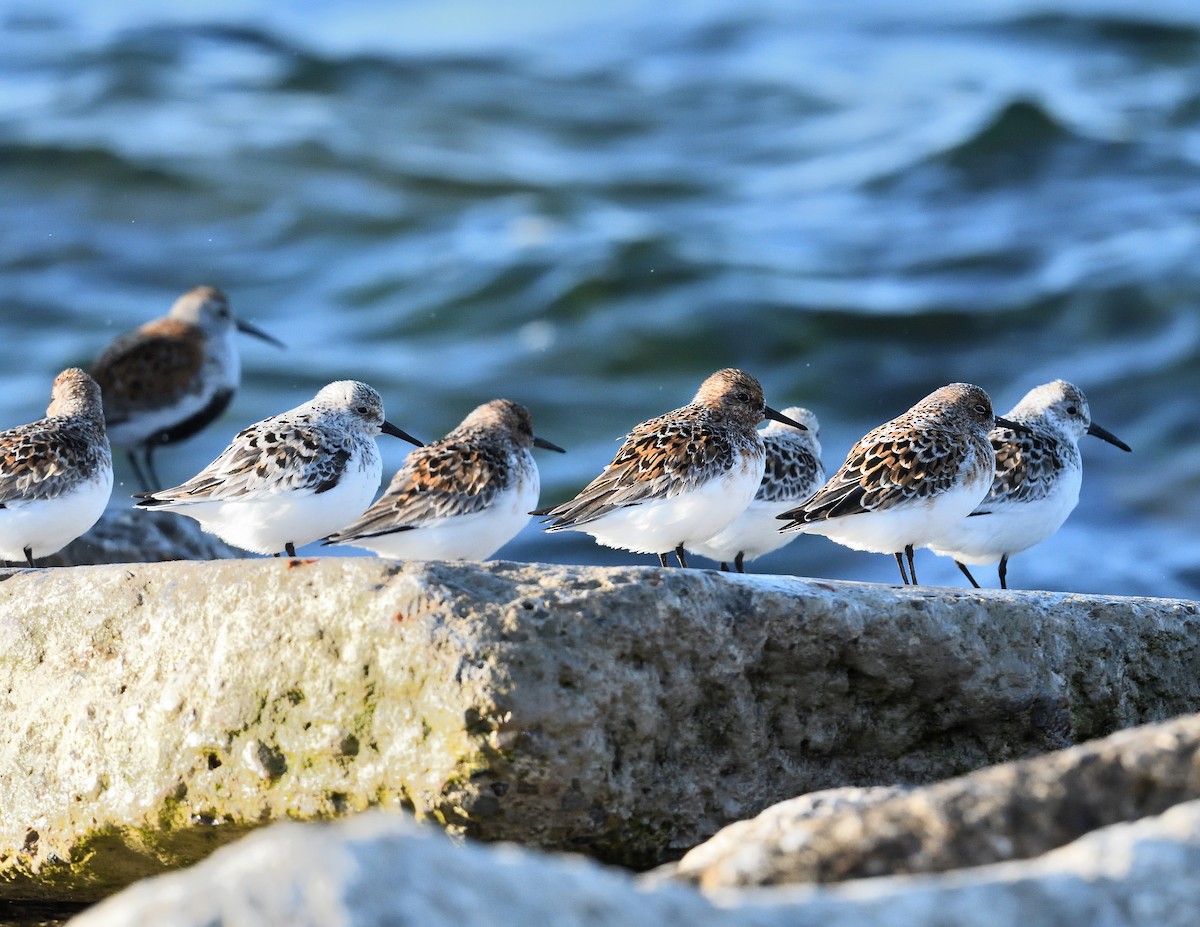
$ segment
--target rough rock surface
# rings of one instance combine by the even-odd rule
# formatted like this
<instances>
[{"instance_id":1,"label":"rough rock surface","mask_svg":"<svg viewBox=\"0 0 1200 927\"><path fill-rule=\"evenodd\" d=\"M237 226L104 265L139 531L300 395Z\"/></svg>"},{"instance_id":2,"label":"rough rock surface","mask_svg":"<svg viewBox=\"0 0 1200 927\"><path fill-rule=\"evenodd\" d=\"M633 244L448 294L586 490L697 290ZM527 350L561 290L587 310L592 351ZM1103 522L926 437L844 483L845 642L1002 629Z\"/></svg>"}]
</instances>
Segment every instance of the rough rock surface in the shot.
<instances>
[{"instance_id":1,"label":"rough rock surface","mask_svg":"<svg viewBox=\"0 0 1200 927\"><path fill-rule=\"evenodd\" d=\"M184 560L208 560L246 556L245 552L229 546L215 536L203 533L195 521L169 512L110 508L90 531L57 553L38 561L38 566L65 566Z\"/></svg>"},{"instance_id":2,"label":"rough rock surface","mask_svg":"<svg viewBox=\"0 0 1200 927\"><path fill-rule=\"evenodd\" d=\"M734 879L732 873L753 873L774 854L780 853L792 834L814 821L834 817L846 812L853 815L881 803L911 793L909 786L886 786L833 788L806 794L771 806L753 818L736 822L723 828L708 840L687 852L678 862L668 863L644 874L642 884L658 884L677 879L705 885L709 879L720 885L757 884L753 878Z\"/></svg>"},{"instance_id":3,"label":"rough rock surface","mask_svg":"<svg viewBox=\"0 0 1200 927\"><path fill-rule=\"evenodd\" d=\"M470 836L587 853L640 868L670 859L727 825L788 797L836 785L933 781L1200 706L1199 612L1195 603L1039 593L896 587L651 568L594 568L523 564L391 563L373 559L329 558L103 566L0 574L0 898L95 899L148 874L190 863L251 827L282 818L321 818L372 807L407 808Z\"/></svg>"},{"instance_id":4,"label":"rough rock surface","mask_svg":"<svg viewBox=\"0 0 1200 927\"><path fill-rule=\"evenodd\" d=\"M226 848L193 869L145 881L73 919L71 927L366 927L418 924L422 927L497 927L520 924L566 927L877 927L1061 927L1066 924L1105 927L1193 927L1200 900L1200 804L1194 801L1138 823L1105 828L1039 859L981 867L949 874L887 877L839 885L726 891L707 898L680 886L647 888L629 875L576 858L548 856L509 846L452 845L444 836L398 815L368 814L334 824L278 824Z\"/></svg>"},{"instance_id":5,"label":"rough rock surface","mask_svg":"<svg viewBox=\"0 0 1200 927\"><path fill-rule=\"evenodd\" d=\"M1200 799L1200 714L1146 726L1041 757L996 766L941 783L890 796L880 789L847 801L848 806L815 813L805 808L806 796L765 811L754 820L730 826L687 854L669 871L675 876L699 883L704 888L801 882L830 882L896 873L933 872L1040 855L1101 827L1159 814L1177 803Z\"/></svg>"}]
</instances>

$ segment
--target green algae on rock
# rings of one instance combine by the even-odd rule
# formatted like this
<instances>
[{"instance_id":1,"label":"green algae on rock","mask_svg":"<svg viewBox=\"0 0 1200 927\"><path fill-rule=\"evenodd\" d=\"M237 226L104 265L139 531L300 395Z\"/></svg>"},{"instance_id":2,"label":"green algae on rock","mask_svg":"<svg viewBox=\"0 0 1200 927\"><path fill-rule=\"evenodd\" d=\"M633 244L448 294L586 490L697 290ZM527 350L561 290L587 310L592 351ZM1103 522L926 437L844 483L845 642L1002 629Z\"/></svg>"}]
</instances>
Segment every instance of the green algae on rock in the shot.
<instances>
[{"instance_id":1,"label":"green algae on rock","mask_svg":"<svg viewBox=\"0 0 1200 927\"><path fill-rule=\"evenodd\" d=\"M1189 602L888 586L675 570L513 564L392 563L373 559L330 558L123 565L0 573L0 899L77 900L100 897L131 880L191 862L247 829L280 819L323 819L369 808L404 809L466 836L575 851L640 869L675 857L722 827L785 798L834 785L927 782L1191 710L1200 703L1196 606Z\"/></svg>"}]
</instances>

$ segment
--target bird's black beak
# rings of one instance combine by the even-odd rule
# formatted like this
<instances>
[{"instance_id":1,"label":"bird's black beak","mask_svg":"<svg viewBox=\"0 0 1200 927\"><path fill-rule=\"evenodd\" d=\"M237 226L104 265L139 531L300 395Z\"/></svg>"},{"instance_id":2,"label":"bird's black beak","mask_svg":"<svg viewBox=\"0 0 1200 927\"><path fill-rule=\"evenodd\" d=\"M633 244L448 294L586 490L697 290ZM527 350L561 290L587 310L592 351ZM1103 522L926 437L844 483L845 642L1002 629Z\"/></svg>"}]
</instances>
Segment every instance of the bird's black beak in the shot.
<instances>
[{"instance_id":1,"label":"bird's black beak","mask_svg":"<svg viewBox=\"0 0 1200 927\"><path fill-rule=\"evenodd\" d=\"M1032 433L1032 429L1027 425L999 416L995 416L994 420L996 425L1007 428L1018 433L1025 434Z\"/></svg>"},{"instance_id":2,"label":"bird's black beak","mask_svg":"<svg viewBox=\"0 0 1200 927\"><path fill-rule=\"evenodd\" d=\"M1131 452L1131 448L1110 432L1095 423L1091 423L1086 433L1097 437L1127 452Z\"/></svg>"},{"instance_id":3,"label":"bird's black beak","mask_svg":"<svg viewBox=\"0 0 1200 927\"><path fill-rule=\"evenodd\" d=\"M533 438L533 443L535 447L549 450L561 453L566 453L565 449L542 438L535 435Z\"/></svg>"},{"instance_id":4,"label":"bird's black beak","mask_svg":"<svg viewBox=\"0 0 1200 927\"><path fill-rule=\"evenodd\" d=\"M775 410L768 406L764 406L763 411L764 417L790 426L804 431L808 430L807 426L792 419Z\"/></svg>"},{"instance_id":5,"label":"bird's black beak","mask_svg":"<svg viewBox=\"0 0 1200 927\"><path fill-rule=\"evenodd\" d=\"M260 339L282 349L286 346L280 341L257 327L247 322L238 319L235 323L236 328L240 331Z\"/></svg>"},{"instance_id":6,"label":"bird's black beak","mask_svg":"<svg viewBox=\"0 0 1200 927\"><path fill-rule=\"evenodd\" d=\"M407 433L393 424L385 420L381 427L382 433L399 438L420 447L425 446L422 442Z\"/></svg>"}]
</instances>

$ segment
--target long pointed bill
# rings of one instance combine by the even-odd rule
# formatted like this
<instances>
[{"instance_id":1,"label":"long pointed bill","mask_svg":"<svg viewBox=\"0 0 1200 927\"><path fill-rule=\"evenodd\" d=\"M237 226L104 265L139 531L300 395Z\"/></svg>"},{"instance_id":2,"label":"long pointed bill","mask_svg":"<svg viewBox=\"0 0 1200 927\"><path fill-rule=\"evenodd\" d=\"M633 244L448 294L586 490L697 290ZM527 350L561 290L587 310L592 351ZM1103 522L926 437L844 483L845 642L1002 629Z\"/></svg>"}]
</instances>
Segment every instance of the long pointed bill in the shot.
<instances>
[{"instance_id":1,"label":"long pointed bill","mask_svg":"<svg viewBox=\"0 0 1200 927\"><path fill-rule=\"evenodd\" d=\"M995 416L995 425L1007 428L1018 433L1027 434L1033 432L1030 427L1022 423L998 416Z\"/></svg>"},{"instance_id":2,"label":"long pointed bill","mask_svg":"<svg viewBox=\"0 0 1200 927\"><path fill-rule=\"evenodd\" d=\"M775 410L768 406L764 406L763 412L764 417L787 425L800 430L807 431L807 426L792 419Z\"/></svg>"},{"instance_id":3,"label":"long pointed bill","mask_svg":"<svg viewBox=\"0 0 1200 927\"><path fill-rule=\"evenodd\" d=\"M565 449L561 448L561 447L535 435L533 439L533 444L536 447L561 453L566 453Z\"/></svg>"},{"instance_id":4,"label":"long pointed bill","mask_svg":"<svg viewBox=\"0 0 1200 927\"><path fill-rule=\"evenodd\" d=\"M237 329L242 332L253 336L282 349L286 347L284 343L275 338L264 331L249 323L238 319L235 324Z\"/></svg>"},{"instance_id":5,"label":"long pointed bill","mask_svg":"<svg viewBox=\"0 0 1200 927\"><path fill-rule=\"evenodd\" d=\"M1131 448L1107 430L1092 422L1087 430L1087 434L1097 437L1127 452L1131 452Z\"/></svg>"},{"instance_id":6,"label":"long pointed bill","mask_svg":"<svg viewBox=\"0 0 1200 927\"><path fill-rule=\"evenodd\" d=\"M393 424L385 420L381 428L382 433L399 438L420 447L424 446L423 442L410 435Z\"/></svg>"}]
</instances>

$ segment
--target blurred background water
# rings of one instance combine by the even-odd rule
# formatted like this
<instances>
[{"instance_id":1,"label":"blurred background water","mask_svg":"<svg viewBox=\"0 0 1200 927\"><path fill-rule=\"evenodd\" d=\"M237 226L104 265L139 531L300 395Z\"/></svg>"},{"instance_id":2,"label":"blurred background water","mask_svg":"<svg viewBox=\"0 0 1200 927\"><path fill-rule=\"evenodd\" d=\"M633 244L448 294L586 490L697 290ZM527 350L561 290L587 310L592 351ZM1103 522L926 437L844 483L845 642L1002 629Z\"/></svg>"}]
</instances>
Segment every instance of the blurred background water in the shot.
<instances>
[{"instance_id":1,"label":"blurred background water","mask_svg":"<svg viewBox=\"0 0 1200 927\"><path fill-rule=\"evenodd\" d=\"M860 435L950 380L979 382L1005 410L1034 385L1063 376L1086 390L1096 420L1135 447L1132 456L1085 438L1082 502L1062 532L1010 564L1014 587L1195 597L1200 591L1200 312L1200 3L1125 0L857 3L614 0L603 6L534 0L295 3L0 0L0 428L39 417L58 369L90 360L113 336L165 311L180 292L202 282L224 287L238 314L288 342L286 353L243 338L244 387L226 416L201 436L157 455L161 476L175 483L197 471L245 424L300 403L333 378L364 378L383 392L392 421L427 440L450 430L475 404L500 395L528 404L538 432L571 452L541 455L544 503L565 500L601 469L630 425L687 402L702 379L719 366L741 366L762 379L772 406L807 405L821 417L826 467L833 469ZM805 537L754 564L760 571L895 582L892 558L847 551L820 537ZM501 555L554 562L653 563L655 558L598 548L586 535L545 535L532 524ZM953 563L919 554L922 582L962 584ZM122 454L113 505L127 505L131 480ZM384 439L386 472L400 465L406 446Z\"/></svg>"}]
</instances>

